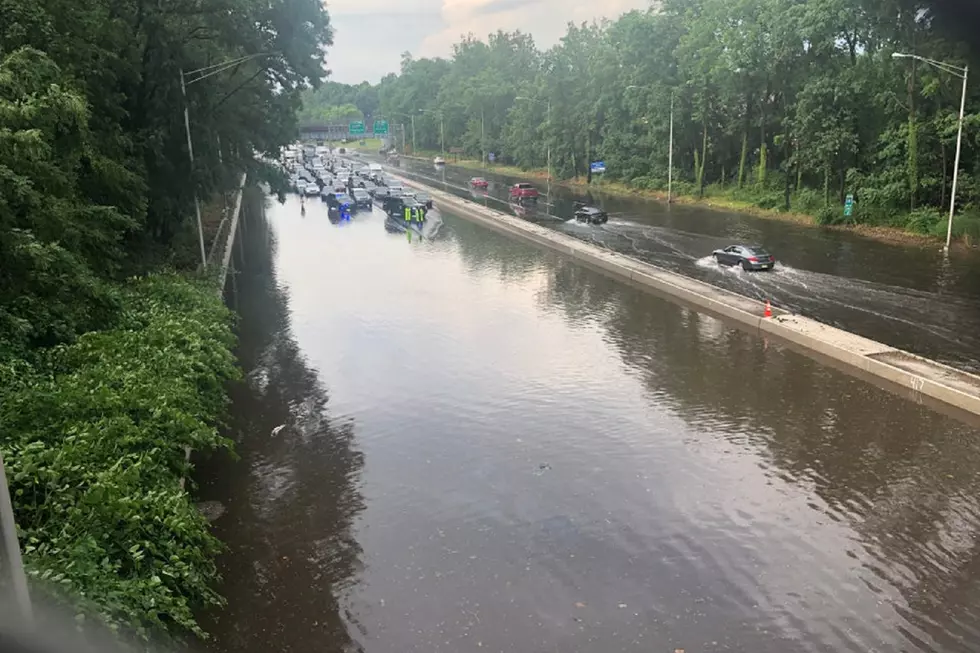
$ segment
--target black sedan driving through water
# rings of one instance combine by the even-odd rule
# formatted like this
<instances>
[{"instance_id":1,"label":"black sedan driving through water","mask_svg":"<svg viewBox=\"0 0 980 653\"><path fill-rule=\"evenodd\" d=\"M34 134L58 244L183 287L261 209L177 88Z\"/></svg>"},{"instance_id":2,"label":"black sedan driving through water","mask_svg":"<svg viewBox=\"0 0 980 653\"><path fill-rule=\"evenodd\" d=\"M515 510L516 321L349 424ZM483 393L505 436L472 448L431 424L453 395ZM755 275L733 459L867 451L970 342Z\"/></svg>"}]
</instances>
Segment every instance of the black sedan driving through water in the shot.
<instances>
[{"instance_id":1,"label":"black sedan driving through water","mask_svg":"<svg viewBox=\"0 0 980 653\"><path fill-rule=\"evenodd\" d=\"M774 257L765 249L757 245L732 245L722 249L715 250L712 255L716 262L721 265L734 266L739 266L746 271L754 271L771 270L775 263Z\"/></svg>"},{"instance_id":2,"label":"black sedan driving through water","mask_svg":"<svg viewBox=\"0 0 980 653\"><path fill-rule=\"evenodd\" d=\"M604 211L594 206L587 205L582 203L576 203L575 219L580 222L584 222L590 224L605 224L608 220L608 214Z\"/></svg>"}]
</instances>

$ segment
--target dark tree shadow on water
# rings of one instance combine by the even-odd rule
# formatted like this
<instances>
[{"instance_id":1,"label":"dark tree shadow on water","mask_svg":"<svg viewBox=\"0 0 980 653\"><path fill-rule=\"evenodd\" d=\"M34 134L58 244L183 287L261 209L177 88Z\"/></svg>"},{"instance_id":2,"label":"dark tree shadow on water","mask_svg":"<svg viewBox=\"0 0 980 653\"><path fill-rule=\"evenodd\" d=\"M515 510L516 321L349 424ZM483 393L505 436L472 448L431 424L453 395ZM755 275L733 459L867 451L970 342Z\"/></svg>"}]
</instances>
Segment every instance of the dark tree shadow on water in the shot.
<instances>
[{"instance_id":1,"label":"dark tree shadow on water","mask_svg":"<svg viewBox=\"0 0 980 653\"><path fill-rule=\"evenodd\" d=\"M361 567L361 549L352 532L352 524L365 505L359 488L364 459L356 447L354 420L332 418L328 409L329 396L291 333L288 293L277 281L275 267L276 243L274 228L265 220L262 194L255 192L246 199L247 219L235 258L238 268L229 302L239 313L239 357L246 379L231 389L232 402L226 435L235 441L237 461L225 456L200 463L196 474L205 508L217 515L213 525L216 534L229 548L218 562L224 579L219 589L229 602L226 608L203 617L205 629L214 635L208 646L214 651L341 651L360 650L351 637L342 604L343 591L356 581Z\"/></svg>"}]
</instances>

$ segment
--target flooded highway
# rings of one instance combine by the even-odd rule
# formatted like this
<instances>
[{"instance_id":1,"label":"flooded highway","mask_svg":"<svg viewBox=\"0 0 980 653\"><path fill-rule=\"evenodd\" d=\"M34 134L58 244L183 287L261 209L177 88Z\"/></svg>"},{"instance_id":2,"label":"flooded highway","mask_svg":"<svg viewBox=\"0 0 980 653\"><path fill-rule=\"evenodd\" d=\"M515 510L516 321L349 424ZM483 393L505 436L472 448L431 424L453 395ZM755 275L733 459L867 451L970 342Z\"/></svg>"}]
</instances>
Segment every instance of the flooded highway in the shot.
<instances>
[{"instance_id":1,"label":"flooded highway","mask_svg":"<svg viewBox=\"0 0 980 653\"><path fill-rule=\"evenodd\" d=\"M513 213L586 240L756 299L771 299L776 305L859 334L975 373L980 372L980 252L954 251L949 263L944 263L938 244L920 245L885 243L852 233L811 227L778 220L679 205L670 206L650 200L594 194L593 201L611 214L608 224L592 227L568 220L574 215L573 200L586 200L586 195L554 185L548 198L546 182L534 181L543 195L537 205L519 206L508 202L507 187L515 179L451 166L438 169L428 163L408 159L393 171L507 212ZM711 251L735 243L761 243L779 259L772 274L743 273L739 268L719 268L710 257ZM486 191L471 188L467 181L478 173L492 182Z\"/></svg>"},{"instance_id":2,"label":"flooded highway","mask_svg":"<svg viewBox=\"0 0 980 653\"><path fill-rule=\"evenodd\" d=\"M485 651L640 652L675 651L976 651L980 634L980 431L780 347L448 214L430 239L390 229L379 210L333 224L320 202L266 201L264 218L252 196L230 304L241 314L239 355L247 379L235 387L228 429L240 459L212 459L197 467L200 499L219 505L214 531L229 547L220 562L228 608L205 618L213 652L307 651L384 653Z\"/></svg>"}]
</instances>

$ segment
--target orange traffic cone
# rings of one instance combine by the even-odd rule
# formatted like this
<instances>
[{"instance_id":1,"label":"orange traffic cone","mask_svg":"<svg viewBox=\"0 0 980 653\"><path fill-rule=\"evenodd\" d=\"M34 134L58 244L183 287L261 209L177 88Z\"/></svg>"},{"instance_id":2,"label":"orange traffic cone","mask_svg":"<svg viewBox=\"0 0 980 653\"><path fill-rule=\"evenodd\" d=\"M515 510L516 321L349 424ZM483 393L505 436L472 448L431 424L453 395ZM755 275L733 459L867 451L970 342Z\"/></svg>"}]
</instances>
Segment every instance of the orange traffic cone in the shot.
<instances>
[{"instance_id":1,"label":"orange traffic cone","mask_svg":"<svg viewBox=\"0 0 980 653\"><path fill-rule=\"evenodd\" d=\"M770 302L767 298L766 302L763 317L767 318L771 318L773 315Z\"/></svg>"}]
</instances>

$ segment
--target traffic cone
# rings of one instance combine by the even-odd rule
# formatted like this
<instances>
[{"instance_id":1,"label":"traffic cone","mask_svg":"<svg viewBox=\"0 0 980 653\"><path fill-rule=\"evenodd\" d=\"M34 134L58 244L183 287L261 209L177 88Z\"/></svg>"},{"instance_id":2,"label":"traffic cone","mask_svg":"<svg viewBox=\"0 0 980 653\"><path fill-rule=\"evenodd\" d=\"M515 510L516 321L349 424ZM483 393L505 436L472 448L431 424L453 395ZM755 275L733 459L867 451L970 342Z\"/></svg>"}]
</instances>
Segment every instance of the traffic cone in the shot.
<instances>
[{"instance_id":1,"label":"traffic cone","mask_svg":"<svg viewBox=\"0 0 980 653\"><path fill-rule=\"evenodd\" d=\"M767 298L765 306L763 317L766 318L771 318L773 315L770 302Z\"/></svg>"}]
</instances>

